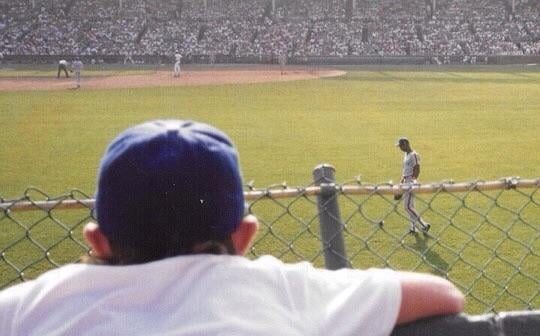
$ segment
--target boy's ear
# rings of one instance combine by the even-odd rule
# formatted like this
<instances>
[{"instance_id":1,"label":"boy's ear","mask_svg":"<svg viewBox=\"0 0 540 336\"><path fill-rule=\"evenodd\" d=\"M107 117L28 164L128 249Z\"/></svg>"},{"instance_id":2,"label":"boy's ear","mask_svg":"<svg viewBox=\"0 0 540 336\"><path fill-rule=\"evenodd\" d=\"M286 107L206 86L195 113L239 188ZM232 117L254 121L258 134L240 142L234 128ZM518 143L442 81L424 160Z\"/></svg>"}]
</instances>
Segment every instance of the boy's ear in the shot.
<instances>
[{"instance_id":1,"label":"boy's ear","mask_svg":"<svg viewBox=\"0 0 540 336\"><path fill-rule=\"evenodd\" d=\"M232 233L231 238L237 255L245 255L249 248L250 248L258 229L258 221L256 217L252 215L247 215L249 216L244 217L242 221L236 230Z\"/></svg>"},{"instance_id":2,"label":"boy's ear","mask_svg":"<svg viewBox=\"0 0 540 336\"><path fill-rule=\"evenodd\" d=\"M93 222L89 222L84 226L83 231L83 236L90 246L92 250L91 252L94 257L101 259L108 259L112 256L112 252L109 240L101 230L97 224Z\"/></svg>"}]
</instances>

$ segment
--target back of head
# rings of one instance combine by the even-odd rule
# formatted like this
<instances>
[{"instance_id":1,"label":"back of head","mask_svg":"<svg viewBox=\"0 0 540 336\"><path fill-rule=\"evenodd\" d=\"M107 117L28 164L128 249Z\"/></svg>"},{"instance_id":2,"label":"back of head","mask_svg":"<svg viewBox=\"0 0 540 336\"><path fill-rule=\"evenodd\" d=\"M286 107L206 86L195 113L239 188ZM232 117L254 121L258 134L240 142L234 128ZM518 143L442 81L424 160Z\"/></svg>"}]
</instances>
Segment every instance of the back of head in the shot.
<instances>
[{"instance_id":1,"label":"back of head","mask_svg":"<svg viewBox=\"0 0 540 336\"><path fill-rule=\"evenodd\" d=\"M395 145L397 146L402 145L406 145L410 144L409 139L406 137L402 136L400 137L399 137Z\"/></svg>"},{"instance_id":2,"label":"back of head","mask_svg":"<svg viewBox=\"0 0 540 336\"><path fill-rule=\"evenodd\" d=\"M147 262L171 256L192 253L195 244L226 240L242 220L244 203L242 183L239 168L237 152L229 138L222 132L211 126L191 121L169 120L159 120L145 123L128 129L119 135L109 146L101 162L96 199L96 207L98 224L111 243L111 248L137 255L123 263Z\"/></svg>"}]
</instances>

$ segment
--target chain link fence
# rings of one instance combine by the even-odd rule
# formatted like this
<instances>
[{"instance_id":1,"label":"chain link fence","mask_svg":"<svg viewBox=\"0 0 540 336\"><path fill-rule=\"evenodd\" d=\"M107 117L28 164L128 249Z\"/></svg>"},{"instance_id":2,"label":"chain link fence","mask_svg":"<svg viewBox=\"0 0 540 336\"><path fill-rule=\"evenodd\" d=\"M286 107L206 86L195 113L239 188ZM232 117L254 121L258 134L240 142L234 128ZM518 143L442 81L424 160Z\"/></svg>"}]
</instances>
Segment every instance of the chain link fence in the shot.
<instances>
[{"instance_id":1,"label":"chain link fence","mask_svg":"<svg viewBox=\"0 0 540 336\"><path fill-rule=\"evenodd\" d=\"M540 308L540 179L507 178L495 181L478 181L463 183L446 182L414 185L368 184L358 180L338 184L333 181L333 168L321 165L314 173L314 182L304 187L291 187L283 184L260 188L250 185L246 186L247 211L257 216L260 222L258 236L247 257L253 258L268 253L288 262L308 260L318 266L333 269L343 267L365 268L378 267L429 272L448 278L467 295L466 312L472 314L489 313L512 310L532 310ZM76 190L54 198L38 189L30 188L17 200L0 199L0 289L36 277L47 270L76 261L90 250L82 238L81 230L85 223L94 220L93 211L94 201L89 195ZM409 234L409 217L400 201L395 201L393 195L409 190L414 193L418 212L432 225L429 233Z\"/></svg>"}]
</instances>

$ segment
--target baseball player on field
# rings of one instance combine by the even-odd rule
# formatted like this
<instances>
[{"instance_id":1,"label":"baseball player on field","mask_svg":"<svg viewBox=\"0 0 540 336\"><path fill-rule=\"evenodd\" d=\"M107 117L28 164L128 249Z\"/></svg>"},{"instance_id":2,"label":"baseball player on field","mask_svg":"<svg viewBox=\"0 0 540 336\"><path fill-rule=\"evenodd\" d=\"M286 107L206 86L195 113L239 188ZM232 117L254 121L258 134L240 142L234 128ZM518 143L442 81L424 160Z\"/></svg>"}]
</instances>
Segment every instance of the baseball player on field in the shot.
<instances>
[{"instance_id":1,"label":"baseball player on field","mask_svg":"<svg viewBox=\"0 0 540 336\"><path fill-rule=\"evenodd\" d=\"M181 69L180 67L182 56L177 50L175 53L174 75L174 77L180 77L180 73Z\"/></svg>"},{"instance_id":2,"label":"baseball player on field","mask_svg":"<svg viewBox=\"0 0 540 336\"><path fill-rule=\"evenodd\" d=\"M75 73L76 87L77 89L80 88L81 74L81 70L83 69L83 65L82 61L78 58L76 58L74 62L73 60L72 66L73 70Z\"/></svg>"},{"instance_id":3,"label":"baseball player on field","mask_svg":"<svg viewBox=\"0 0 540 336\"><path fill-rule=\"evenodd\" d=\"M281 75L284 75L285 73L285 67L287 63L287 56L286 52L281 52L278 57L278 61L280 66Z\"/></svg>"},{"instance_id":4,"label":"baseball player on field","mask_svg":"<svg viewBox=\"0 0 540 336\"><path fill-rule=\"evenodd\" d=\"M420 173L420 157L418 153L411 148L409 140L405 137L400 137L396 144L404 153L402 176L400 183L412 186L412 185L417 183L417 179ZM410 233L416 233L418 228L419 229L424 232L428 232L430 228L430 225L422 219L420 215L415 208L414 201L414 195L411 189L407 189L402 195L396 195L395 199L398 200L403 196L404 208L410 219Z\"/></svg>"},{"instance_id":5,"label":"baseball player on field","mask_svg":"<svg viewBox=\"0 0 540 336\"><path fill-rule=\"evenodd\" d=\"M64 73L66 78L69 78L68 69L68 62L64 59L60 59L58 65L57 78L60 78L60 75L63 70Z\"/></svg>"}]
</instances>

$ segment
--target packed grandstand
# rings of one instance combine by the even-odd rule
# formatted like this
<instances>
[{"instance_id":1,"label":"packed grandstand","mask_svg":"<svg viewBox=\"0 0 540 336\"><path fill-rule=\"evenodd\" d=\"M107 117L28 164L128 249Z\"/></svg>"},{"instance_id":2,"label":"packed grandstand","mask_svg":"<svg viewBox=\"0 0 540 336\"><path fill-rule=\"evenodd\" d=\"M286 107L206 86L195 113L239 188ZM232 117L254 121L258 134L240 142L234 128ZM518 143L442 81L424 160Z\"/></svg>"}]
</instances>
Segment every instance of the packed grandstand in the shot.
<instances>
[{"instance_id":1,"label":"packed grandstand","mask_svg":"<svg viewBox=\"0 0 540 336\"><path fill-rule=\"evenodd\" d=\"M7 55L172 55L177 50L184 55L234 55L238 56L285 55L292 57L317 56L359 56L382 55L386 56L431 55L460 56L475 55L540 55L540 1L534 0L478 0L219 0L0 0L0 52Z\"/></svg>"}]
</instances>

